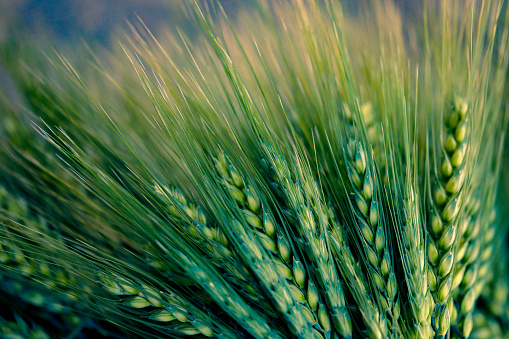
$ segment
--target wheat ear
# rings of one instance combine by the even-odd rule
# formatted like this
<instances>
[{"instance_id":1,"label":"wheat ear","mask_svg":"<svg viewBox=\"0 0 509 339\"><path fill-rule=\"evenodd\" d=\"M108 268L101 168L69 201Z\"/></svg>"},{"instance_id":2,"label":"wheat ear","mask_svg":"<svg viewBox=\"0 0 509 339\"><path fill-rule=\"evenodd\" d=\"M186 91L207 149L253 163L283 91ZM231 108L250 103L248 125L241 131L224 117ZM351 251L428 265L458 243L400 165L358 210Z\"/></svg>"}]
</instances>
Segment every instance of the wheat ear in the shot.
<instances>
[{"instance_id":1,"label":"wheat ear","mask_svg":"<svg viewBox=\"0 0 509 339\"><path fill-rule=\"evenodd\" d=\"M442 145L442 156L439 167L435 170L438 176L435 178L430 199L429 210L427 249L427 253L429 265L428 276L428 284L432 292L436 305L433 313L434 317L432 324L437 336L441 337L445 336L449 329L451 321L452 301L451 292L453 283L457 233L458 233L458 216L466 190L462 190L466 174L464 160L467 154L469 145L466 137L469 121L468 116L468 105L462 98L457 98L454 104L452 112L445 118L446 133Z\"/></svg>"},{"instance_id":2,"label":"wheat ear","mask_svg":"<svg viewBox=\"0 0 509 339\"><path fill-rule=\"evenodd\" d=\"M433 336L433 331L431 327L431 320L432 308L434 303L428 287L427 270L427 265L423 227L420 213L418 196L412 186L410 185L406 193L402 208L402 218L396 220L396 225L400 225L399 230L397 233L399 244L402 263L408 288L410 311L413 320L410 324L410 337L425 339Z\"/></svg>"},{"instance_id":3,"label":"wheat ear","mask_svg":"<svg viewBox=\"0 0 509 339\"><path fill-rule=\"evenodd\" d=\"M275 175L276 181L283 194L286 203L292 212L297 230L297 237L302 238L307 254L316 268L317 281L327 302L332 320L336 330L343 337L348 338L352 337L352 322L346 306L344 293L334 261L327 243L327 230L329 226L328 208L323 201L322 195L306 163L297 155L296 168L293 172L289 166L287 160L270 145L266 144L262 146L268 162ZM329 326L327 321L328 315L320 310L325 310L326 305L319 305L319 319L324 330Z\"/></svg>"},{"instance_id":4,"label":"wheat ear","mask_svg":"<svg viewBox=\"0 0 509 339\"><path fill-rule=\"evenodd\" d=\"M488 272L483 278L485 282L481 293L487 309L493 316L497 317L509 327L509 255L508 251L503 249L498 253L494 254L498 260L494 263L495 269ZM484 261L482 264L485 265Z\"/></svg>"},{"instance_id":5,"label":"wheat ear","mask_svg":"<svg viewBox=\"0 0 509 339\"><path fill-rule=\"evenodd\" d=\"M172 216L177 219L177 223L182 229L185 234L189 236L188 239L198 245L204 245L206 254L211 257L211 262L217 267L223 269L228 275L228 279L241 288L243 295L254 303L260 305L269 312L273 308L268 304L258 286L253 286L254 278L247 268L237 256L229 243L227 238L220 228L211 225L207 222L207 218L200 206L188 202L188 199L176 188L170 188L159 183L155 187L157 192L167 205L167 212Z\"/></svg>"},{"instance_id":6,"label":"wheat ear","mask_svg":"<svg viewBox=\"0 0 509 339\"><path fill-rule=\"evenodd\" d=\"M25 199L11 197L4 188L0 186L0 205L5 207L6 216L5 225L2 230L2 237L0 245L0 265L6 274L7 270L15 277L20 275L33 283L42 283L41 288L31 288L25 284L17 285L14 280L9 280L4 277L1 282L5 290L14 289L20 295L24 301L46 309L50 312L59 313L70 310L68 306L73 304L77 297L74 292L66 289L66 285L75 285L79 283L63 268L55 265L48 261L38 260L33 256L34 248L25 245L16 237L11 237L11 230L6 225L10 222L19 222L43 233L49 232L46 220L39 215L34 216L29 215L28 206ZM59 290L48 294L49 288Z\"/></svg>"},{"instance_id":7,"label":"wheat ear","mask_svg":"<svg viewBox=\"0 0 509 339\"><path fill-rule=\"evenodd\" d=\"M273 254L274 263L278 269L278 274L286 279L289 283L289 288L293 299L304 305L302 309L303 315L305 319L316 327L321 331L326 331L319 325L318 302L310 304L306 296L314 292L309 290L308 272L306 270L302 260L294 250L290 247L291 241L280 225L276 222L269 209L260 200L259 196L254 188L246 183L245 179L240 175L238 171L230 162L222 151L215 160L216 167L228 192L237 203L241 209L248 222L253 228L260 241L268 252Z\"/></svg>"},{"instance_id":8,"label":"wheat ear","mask_svg":"<svg viewBox=\"0 0 509 339\"><path fill-rule=\"evenodd\" d=\"M15 314L15 321L10 321L6 320L0 316L0 333L2 333L2 337L8 339L22 339L26 338L35 339L51 339L50 335L44 331L44 329L36 325L31 326L19 315Z\"/></svg>"},{"instance_id":9,"label":"wheat ear","mask_svg":"<svg viewBox=\"0 0 509 339\"><path fill-rule=\"evenodd\" d=\"M192 306L173 291L167 290L163 291L143 283L139 282L135 282L131 279L117 274L107 274L102 272L98 274L98 280L101 286L111 294L120 297L121 305L134 310L142 310L144 314L136 314L141 318L147 318L159 323L168 323L167 328L169 333L184 335L195 335L200 334L207 337L216 337L235 338L237 335L232 332L219 321L213 317L210 313L206 313ZM147 311L143 311L147 308L151 309Z\"/></svg>"},{"instance_id":10,"label":"wheat ear","mask_svg":"<svg viewBox=\"0 0 509 339\"><path fill-rule=\"evenodd\" d=\"M397 284L388 242L387 232L383 220L380 194L376 188L378 184L376 170L366 152L362 142L349 138L346 151L346 159L348 175L353 190L351 195L355 218L358 225L359 235L365 255L369 262L369 273L381 297L382 308L391 315L392 325L395 327L399 317L400 309Z\"/></svg>"},{"instance_id":11,"label":"wheat ear","mask_svg":"<svg viewBox=\"0 0 509 339\"><path fill-rule=\"evenodd\" d=\"M493 255L497 252L496 248L498 243L495 238L501 230L496 219L496 208L495 204L498 173L500 169L499 159L493 156L496 152L493 143L489 143L475 168L471 181L471 193L466 198L464 216L460 224L459 231L460 236L453 282L454 308L451 317L452 323L456 325L460 335L468 338L473 328L473 313L476 302L490 274L488 267L494 265ZM500 149L497 156L500 157ZM485 177L488 177L487 183Z\"/></svg>"},{"instance_id":12,"label":"wheat ear","mask_svg":"<svg viewBox=\"0 0 509 339\"><path fill-rule=\"evenodd\" d=\"M362 315L363 320L368 330L368 334L369 338L377 339L388 338L389 336L388 322L385 314L381 314L373 299L372 295L368 292L370 289L359 262L355 261L354 257L345 238L345 235L340 225L336 222L334 222L329 232L329 236L331 243L332 252L337 264L340 269L345 280L348 281L348 286Z\"/></svg>"}]
</instances>

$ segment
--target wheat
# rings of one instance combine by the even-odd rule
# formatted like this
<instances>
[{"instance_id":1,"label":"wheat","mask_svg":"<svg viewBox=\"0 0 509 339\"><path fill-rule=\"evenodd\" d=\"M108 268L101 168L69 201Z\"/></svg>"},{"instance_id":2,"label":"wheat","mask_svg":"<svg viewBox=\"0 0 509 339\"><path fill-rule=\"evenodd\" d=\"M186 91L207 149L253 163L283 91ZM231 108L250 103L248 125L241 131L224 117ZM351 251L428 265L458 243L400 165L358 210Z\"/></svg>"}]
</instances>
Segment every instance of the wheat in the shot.
<instances>
[{"instance_id":1,"label":"wheat","mask_svg":"<svg viewBox=\"0 0 509 339\"><path fill-rule=\"evenodd\" d=\"M509 119L503 115L505 78L509 61L509 21L503 19L503 0L425 2L422 26L407 20L390 1L371 0L366 13L355 15L335 1L300 0L275 2L258 0L251 11L241 11L237 20L229 21L221 6L191 1L185 8L204 39L196 39L184 30L156 38L142 23L133 25L110 56L93 49L94 72L86 61L82 66L58 52L42 59L23 38L0 48L0 58L12 78L22 103L0 91L0 144L0 237L1 299L13 307L0 317L0 330L10 336L72 337L85 328L105 334L102 321L114 332L129 330L134 337L303 338L504 338L509 330L505 198L502 188L504 129ZM40 320L57 318L58 330Z\"/></svg>"},{"instance_id":2,"label":"wheat","mask_svg":"<svg viewBox=\"0 0 509 339\"><path fill-rule=\"evenodd\" d=\"M458 324L459 333L463 336L468 337L473 327L473 314L475 305L483 287L489 279L488 264L495 252L497 252L498 242L494 239L496 233L500 231L496 221L495 200L494 188L497 184L482 186L481 182L486 175L490 181L498 177L496 173L499 169L496 164L497 158L492 157L489 153L497 153L492 144L488 144L486 152L480 155L480 162L485 166L476 166L472 179L472 193L467 197L465 215L459 230L461 237L457 257L457 261L453 283L455 306L452 319L454 324Z\"/></svg>"},{"instance_id":3,"label":"wheat","mask_svg":"<svg viewBox=\"0 0 509 339\"><path fill-rule=\"evenodd\" d=\"M31 326L20 316L16 316L15 321L9 321L4 319L0 317L0 332L3 334L4 338L13 339L33 338L34 339L49 339L51 338L49 334L45 332L43 328L39 326Z\"/></svg>"},{"instance_id":4,"label":"wheat","mask_svg":"<svg viewBox=\"0 0 509 339\"><path fill-rule=\"evenodd\" d=\"M2 281L3 289L11 292L12 295L18 295L26 302L46 309L50 312L55 314L68 312L70 316L80 317L73 313L72 307L76 299L76 295L73 291L66 289L66 285L75 285L79 282L65 270L51 262L38 259L34 254L36 248L25 246L19 239L12 235L7 220L20 222L29 225L40 232L49 233L47 222L41 217L34 217L29 215L28 206L24 199L11 197L5 188L0 186L0 206L5 206L6 217L11 219L4 220L7 225L1 230L2 236L0 247L0 263L3 277ZM52 289L59 290L59 293L48 293Z\"/></svg>"},{"instance_id":5,"label":"wheat","mask_svg":"<svg viewBox=\"0 0 509 339\"><path fill-rule=\"evenodd\" d=\"M349 288L360 310L370 338L387 338L389 334L388 323L384 313L380 313L379 309L375 306L376 302L370 294L368 286L359 263L355 261L343 234L340 225L334 223L331 227L332 229L329 234L331 241L332 252L334 253L336 261L341 270L343 278L349 282ZM393 333L394 338L398 336Z\"/></svg>"},{"instance_id":6,"label":"wheat","mask_svg":"<svg viewBox=\"0 0 509 339\"><path fill-rule=\"evenodd\" d=\"M489 314L486 314L481 311L476 311L473 315L473 329L470 338L477 339L500 338L507 339L507 332L504 332L496 318L491 317Z\"/></svg>"},{"instance_id":7,"label":"wheat","mask_svg":"<svg viewBox=\"0 0 509 339\"><path fill-rule=\"evenodd\" d=\"M330 223L328 216L328 210L321 199L321 195L305 163L299 162L294 165L298 166L293 173L287 163L286 159L276 152L269 144L263 146L265 156L275 175L278 184L284 192L285 201L295 217L295 224L297 228L297 235L303 239L303 243L310 259L316 267L317 281L330 308L330 316L336 330L345 338L352 336L352 325L349 313L346 308L344 293L341 287L333 259L327 246L326 233ZM326 314L323 311L319 321L326 331L330 329ZM319 311L325 309L325 304L320 304ZM295 178L299 181L294 182L291 178Z\"/></svg>"},{"instance_id":8,"label":"wheat","mask_svg":"<svg viewBox=\"0 0 509 339\"><path fill-rule=\"evenodd\" d=\"M451 294L453 279L453 265L455 261L455 249L456 235L458 231L458 215L466 190L462 190L467 170L464 165L464 159L467 154L469 145L466 136L468 128L468 105L463 99L457 98L451 111L446 118L447 133L445 134L441 154L440 166L435 170L438 175L435 179L430 200L430 208L428 226L427 250L430 267L428 271L428 283L433 293L434 300L436 304L434 312L434 329L437 334L443 336L449 331L451 312L448 305L452 303Z\"/></svg>"},{"instance_id":9,"label":"wheat","mask_svg":"<svg viewBox=\"0 0 509 339\"><path fill-rule=\"evenodd\" d=\"M427 263L425 255L425 243L424 239L421 215L418 207L420 204L412 186L406 193L406 202L402 208L404 212L402 219L397 222L401 222L400 234L398 232L398 238L401 243L400 248L409 296L410 309L413 321L409 336L420 338L428 338L432 337L432 330L430 325L433 303L432 297L428 288L427 269Z\"/></svg>"},{"instance_id":10,"label":"wheat","mask_svg":"<svg viewBox=\"0 0 509 339\"><path fill-rule=\"evenodd\" d=\"M221 283L220 280L207 274L203 268L190 258L184 254L180 254L179 257L182 266L186 271L194 274L194 280L198 283L219 303L234 317L251 333L256 337L267 338L281 338L281 335L274 330L239 298L235 298L235 294L232 288ZM244 240L249 241L245 237Z\"/></svg>"},{"instance_id":11,"label":"wheat","mask_svg":"<svg viewBox=\"0 0 509 339\"><path fill-rule=\"evenodd\" d=\"M508 269L509 257L507 251L502 251L502 253L496 254L497 258L496 268L487 273L484 278L485 283L482 290L482 297L486 304L487 310L494 316L500 319L505 325L509 324L509 283L508 285L509 275Z\"/></svg>"},{"instance_id":12,"label":"wheat","mask_svg":"<svg viewBox=\"0 0 509 339\"><path fill-rule=\"evenodd\" d=\"M306 302L305 293L301 287L306 283L306 273L299 260L291 254L289 246L285 247L284 235L279 231L278 238L278 246L273 239L276 234L276 226L268 211L263 212L258 198L251 187L244 194L244 183L237 171L226 163L226 159L223 154L216 162L217 167L223 176L225 188L239 205L242 215L250 226L254 229L260 245L269 253L277 254L270 262L271 270L279 276L281 288L276 289L273 297L277 300L276 304L281 312L288 314L285 310L291 309L290 315L295 311L294 330L304 336L314 336L321 337L312 327L317 321L316 307L313 311ZM201 227L206 230L199 233L208 240L209 254L216 255L216 265L225 269L232 277L234 283L240 286L250 300L258 306L262 306L265 312L273 313L272 307L264 298L264 293L258 285L253 285L255 278L249 278L250 274L239 258L235 256L231 250L223 251L217 251L218 244L216 238L222 241L224 245L228 246L226 237L218 229L212 230L206 226L206 218L197 206L188 204L184 197L175 190L165 190L184 206L186 215L195 219L190 231L196 238L197 232L193 231L192 227ZM259 245L255 242L246 239L245 243L249 244L247 248L253 252L256 258L260 258ZM173 214L182 216L179 211L172 207ZM285 259L293 264L291 270ZM264 228L268 233L255 231ZM266 278L275 276L264 274ZM287 284L286 281L293 281L293 284ZM260 270L260 263L255 266ZM234 221L235 225L239 225L238 221Z\"/></svg>"},{"instance_id":13,"label":"wheat","mask_svg":"<svg viewBox=\"0 0 509 339\"><path fill-rule=\"evenodd\" d=\"M290 240L280 225L275 222L275 218L270 214L270 210L261 202L259 197L254 188L246 183L235 167L230 163L224 153L220 153L218 157L215 159L216 167L224 181L224 184L232 197L237 202L248 222L254 228L256 234L267 251L274 254L274 261L278 269L278 274L282 277L291 282L289 289L292 297L295 301L305 305L301 312L305 319L312 324L316 324L320 331L325 331L326 337L330 331L326 326L321 327L317 322L325 317L319 313L318 302L313 302L310 306L309 299L305 297L315 293L308 290L310 282L308 278L309 275L297 253L293 252L289 246ZM322 320L327 325L328 320Z\"/></svg>"},{"instance_id":14,"label":"wheat","mask_svg":"<svg viewBox=\"0 0 509 339\"><path fill-rule=\"evenodd\" d=\"M387 247L389 243L384 223L380 193L375 187L379 187L378 178L375 167L371 165L373 163L361 141L349 139L346 152L346 159L348 175L353 191L351 195L355 218L359 228L359 233L366 257L370 264L370 275L381 296L382 308L391 315L393 327L397 323L400 310L396 279L390 252Z\"/></svg>"},{"instance_id":15,"label":"wheat","mask_svg":"<svg viewBox=\"0 0 509 339\"><path fill-rule=\"evenodd\" d=\"M487 250L492 250L491 242L493 239L489 240L489 242L485 242L486 239L471 239L468 245L462 244L459 251L459 259L461 263L457 265L456 271L453 280L453 288L457 288L454 299L456 304L452 314L451 319L453 324L458 323L458 327L460 332L463 336L468 337L473 325L472 314L478 294L475 287L478 283L478 272L481 261L481 246L485 245ZM486 230L487 234L481 238L491 238L494 230L489 227ZM473 220L474 227L480 228L481 220ZM472 223L472 219L468 219L464 222Z\"/></svg>"},{"instance_id":16,"label":"wheat","mask_svg":"<svg viewBox=\"0 0 509 339\"><path fill-rule=\"evenodd\" d=\"M234 254L235 253L223 232L217 229L207 226L206 217L199 207L188 203L184 196L177 191L163 188L167 193L165 197L172 196L170 211L183 220L190 217L193 222L187 225L188 231L194 236L190 239L206 239L208 249L207 253L212 256L212 261L216 266L225 270L231 278L233 283L241 287L243 294L256 306L260 306L268 313L274 313L273 308L264 297L265 293L261 289L259 285L253 285L254 277L247 269L250 265L245 266L244 261ZM282 312L290 316L295 313L300 314L293 323L293 329L298 333L306 333L306 336L318 334L312 328L314 319L309 310L301 309L300 302L306 299L299 289L286 286L285 279L291 278L291 271L281 260L265 260L261 251L265 250L269 253L276 250L276 245L270 237L261 237L256 240L251 238L242 225L241 219L232 219L229 224L242 244L245 254L250 254L247 263L256 262L253 266L257 268L255 274L263 275L265 279L265 284L271 284L270 290L274 290L273 295L276 307ZM248 224L261 228L261 222L258 216L251 210L244 210L242 214ZM229 192L235 190L231 197L236 201L249 203L246 195L235 186L227 188ZM243 185L242 180L235 171L237 185ZM251 195L251 205L256 208L257 203ZM181 207L175 208L179 202ZM194 229L202 228L198 231Z\"/></svg>"},{"instance_id":17,"label":"wheat","mask_svg":"<svg viewBox=\"0 0 509 339\"><path fill-rule=\"evenodd\" d=\"M253 277L246 267L235 254L225 235L218 227L210 226L204 213L199 206L189 203L182 193L176 188L171 189L165 186L159 184L156 186L156 191L164 200L167 205L168 211L172 216L178 218L178 225L183 227L183 231L190 236L190 240L200 245L204 240L207 255L211 256L211 259L215 266L222 268L228 273L229 279L237 285L241 287L247 297L255 303L262 305L266 310L270 311L272 307L263 299L263 295L259 289L252 286Z\"/></svg>"},{"instance_id":18,"label":"wheat","mask_svg":"<svg viewBox=\"0 0 509 339\"><path fill-rule=\"evenodd\" d=\"M473 314L476 301L480 294L489 275L488 268L495 248L494 239L497 227L493 213L488 213L488 217L482 218L482 222L488 226L481 237L474 242L465 255L465 259L469 263L464 272L459 277L458 289L456 294L457 304L454 311L458 313L458 328L461 335L467 337L469 336L473 328Z\"/></svg>"},{"instance_id":19,"label":"wheat","mask_svg":"<svg viewBox=\"0 0 509 339\"><path fill-rule=\"evenodd\" d=\"M373 103L367 102L359 106L360 118L365 129L366 140L368 141L372 149L372 153L381 175L381 179L384 185L388 184L387 161L384 146L383 134L379 124L380 117L374 111ZM355 116L346 103L344 103L342 109L345 119L345 125L349 133L354 135L356 130L355 125L356 123Z\"/></svg>"},{"instance_id":20,"label":"wheat","mask_svg":"<svg viewBox=\"0 0 509 339\"><path fill-rule=\"evenodd\" d=\"M186 335L190 335L201 334L207 337L216 337L219 335L230 338L235 338L235 334L225 327L221 327L221 323L211 315L190 307L186 302L173 291L164 290L164 292L142 283L136 283L129 279L118 275L107 275L103 274L99 274L99 280L103 288L113 295L122 296L121 304L133 309L144 309L150 307L152 311L146 311L145 317L160 323L167 323L176 320L182 324L172 324L166 329L171 333Z\"/></svg>"}]
</instances>

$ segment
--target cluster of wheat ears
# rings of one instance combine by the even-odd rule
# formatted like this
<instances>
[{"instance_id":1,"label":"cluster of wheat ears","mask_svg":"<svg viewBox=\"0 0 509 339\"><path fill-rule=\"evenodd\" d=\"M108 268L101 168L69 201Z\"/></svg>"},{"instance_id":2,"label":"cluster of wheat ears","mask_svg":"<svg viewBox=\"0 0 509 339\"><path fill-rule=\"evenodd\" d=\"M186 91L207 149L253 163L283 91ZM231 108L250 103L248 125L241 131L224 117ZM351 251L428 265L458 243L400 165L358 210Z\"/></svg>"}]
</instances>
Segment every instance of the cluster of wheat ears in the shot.
<instances>
[{"instance_id":1,"label":"cluster of wheat ears","mask_svg":"<svg viewBox=\"0 0 509 339\"><path fill-rule=\"evenodd\" d=\"M298 0L294 1L260 1L229 19L217 4L189 2L185 12L201 32L190 38L183 32L162 31L157 40L141 23L134 23L111 49L92 48L56 53L20 38L1 44L1 59L15 90L0 92L0 301L7 306L0 313L1 338L196 337L247 338L509 338L509 252L507 238L507 192L504 188L504 136L507 120L504 86L509 57L507 4L502 1L424 1L422 14L406 17L389 1L371 1L361 12L343 10L337 1Z\"/></svg>"}]
</instances>

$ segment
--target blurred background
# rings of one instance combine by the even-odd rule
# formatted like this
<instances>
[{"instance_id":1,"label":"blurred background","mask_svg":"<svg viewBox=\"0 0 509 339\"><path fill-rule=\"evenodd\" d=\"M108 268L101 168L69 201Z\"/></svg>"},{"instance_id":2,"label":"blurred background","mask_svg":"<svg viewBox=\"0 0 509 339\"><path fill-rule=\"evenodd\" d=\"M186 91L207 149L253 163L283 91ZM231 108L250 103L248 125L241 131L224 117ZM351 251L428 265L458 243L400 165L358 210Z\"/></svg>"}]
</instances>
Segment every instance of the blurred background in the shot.
<instances>
[{"instance_id":1,"label":"blurred background","mask_svg":"<svg viewBox=\"0 0 509 339\"><path fill-rule=\"evenodd\" d=\"M112 33L119 27L126 27L126 21L135 22L138 16L144 21L151 30L157 33L157 27L163 25L173 27L185 27L187 19L184 13L184 0L86 0L1 0L0 4L0 38L3 40L13 33L25 32L36 36L41 34L48 35L57 41L66 42L76 39L88 41L96 41L103 44L109 43ZM250 3L249 1L221 0L221 4L229 14L233 14L238 5Z\"/></svg>"},{"instance_id":2,"label":"blurred background","mask_svg":"<svg viewBox=\"0 0 509 339\"><path fill-rule=\"evenodd\" d=\"M179 27L186 30L187 19L184 6L185 0L43 0L0 0L0 39L4 40L9 34L24 32L34 36L41 34L48 35L56 41L64 42L76 39L88 41L96 41L102 44L108 44L113 32L119 27L126 27L126 21L135 22L138 15L157 36L158 26ZM241 7L250 6L253 0L219 0L221 4L229 16L233 15ZM415 14L420 7L419 0L396 0L395 2L402 8L407 15ZM362 1L354 0L347 0L343 3L352 10L362 9Z\"/></svg>"}]
</instances>

